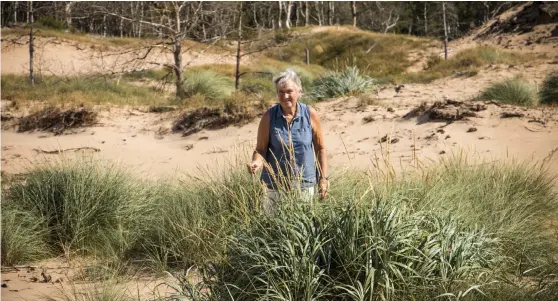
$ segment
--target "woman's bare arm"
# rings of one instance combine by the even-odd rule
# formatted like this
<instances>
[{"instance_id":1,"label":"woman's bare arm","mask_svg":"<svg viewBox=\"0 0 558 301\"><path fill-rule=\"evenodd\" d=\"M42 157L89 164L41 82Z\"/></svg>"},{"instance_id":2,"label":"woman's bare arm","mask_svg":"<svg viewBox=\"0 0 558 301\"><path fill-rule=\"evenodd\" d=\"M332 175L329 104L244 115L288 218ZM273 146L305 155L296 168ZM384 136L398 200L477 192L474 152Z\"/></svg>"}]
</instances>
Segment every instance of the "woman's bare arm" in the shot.
<instances>
[{"instance_id":1,"label":"woman's bare arm","mask_svg":"<svg viewBox=\"0 0 558 301\"><path fill-rule=\"evenodd\" d=\"M256 148L252 156L252 162L250 166L250 172L254 173L258 171L263 165L266 155L268 147L269 139L269 133L270 121L269 112L266 112L260 121L258 129L257 138Z\"/></svg>"},{"instance_id":2,"label":"woman's bare arm","mask_svg":"<svg viewBox=\"0 0 558 301\"><path fill-rule=\"evenodd\" d=\"M316 152L320 168L320 181L324 177L328 177L328 170L327 151L325 146L325 142L321 125L320 119L316 111L310 106L310 117L312 126L313 136L313 143L315 152Z\"/></svg>"}]
</instances>

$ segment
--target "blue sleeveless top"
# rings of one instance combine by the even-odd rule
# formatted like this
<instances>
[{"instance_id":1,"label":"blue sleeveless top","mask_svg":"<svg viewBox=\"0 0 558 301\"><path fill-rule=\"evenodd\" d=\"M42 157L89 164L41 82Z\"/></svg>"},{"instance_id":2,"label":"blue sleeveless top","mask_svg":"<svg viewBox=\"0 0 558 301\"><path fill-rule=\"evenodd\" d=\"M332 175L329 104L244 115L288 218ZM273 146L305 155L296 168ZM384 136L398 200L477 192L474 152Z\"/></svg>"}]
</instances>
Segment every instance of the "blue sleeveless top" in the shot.
<instances>
[{"instance_id":1,"label":"blue sleeveless top","mask_svg":"<svg viewBox=\"0 0 558 301\"><path fill-rule=\"evenodd\" d=\"M279 103L269 109L270 123L269 142L265 160L266 159L261 177L262 181L271 189L276 189L279 187L289 188L296 187L307 188L316 185L316 174L315 159L313 147L313 135L310 117L310 109L308 105L297 102L297 111L289 126Z\"/></svg>"}]
</instances>

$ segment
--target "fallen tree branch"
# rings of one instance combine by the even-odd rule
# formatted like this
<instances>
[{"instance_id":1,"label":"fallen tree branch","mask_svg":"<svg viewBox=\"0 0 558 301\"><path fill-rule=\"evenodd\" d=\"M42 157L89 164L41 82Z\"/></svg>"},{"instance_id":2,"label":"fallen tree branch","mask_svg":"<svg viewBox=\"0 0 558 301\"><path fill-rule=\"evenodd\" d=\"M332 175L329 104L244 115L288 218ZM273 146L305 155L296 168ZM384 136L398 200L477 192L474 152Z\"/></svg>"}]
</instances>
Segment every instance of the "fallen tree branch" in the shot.
<instances>
[{"instance_id":1,"label":"fallen tree branch","mask_svg":"<svg viewBox=\"0 0 558 301\"><path fill-rule=\"evenodd\" d=\"M59 154L67 151L71 151L88 150L92 150L95 152L99 152L100 150L100 149L92 147L80 147L76 148L71 148L60 150L53 150L51 151L39 149L35 148L34 150L38 153L53 154Z\"/></svg>"}]
</instances>

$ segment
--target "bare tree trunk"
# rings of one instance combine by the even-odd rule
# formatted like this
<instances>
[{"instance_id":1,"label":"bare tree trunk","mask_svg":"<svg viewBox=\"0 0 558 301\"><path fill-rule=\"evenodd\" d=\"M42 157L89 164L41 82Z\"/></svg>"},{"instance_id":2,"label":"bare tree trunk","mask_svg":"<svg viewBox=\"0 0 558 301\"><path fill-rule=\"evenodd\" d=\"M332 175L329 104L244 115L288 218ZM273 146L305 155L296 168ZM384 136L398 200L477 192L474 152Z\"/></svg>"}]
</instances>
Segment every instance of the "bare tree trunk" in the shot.
<instances>
[{"instance_id":1,"label":"bare tree trunk","mask_svg":"<svg viewBox=\"0 0 558 301\"><path fill-rule=\"evenodd\" d=\"M310 23L310 15L309 6L310 2L306 1L304 2L305 4L305 26L308 26Z\"/></svg>"},{"instance_id":2,"label":"bare tree trunk","mask_svg":"<svg viewBox=\"0 0 558 301\"><path fill-rule=\"evenodd\" d=\"M329 1L328 4L328 23L331 27L334 23L334 20L335 2L331 1Z\"/></svg>"},{"instance_id":3,"label":"bare tree trunk","mask_svg":"<svg viewBox=\"0 0 558 301\"><path fill-rule=\"evenodd\" d=\"M322 25L326 23L324 9L324 2L322 1L320 1L320 14L322 17Z\"/></svg>"},{"instance_id":4,"label":"bare tree trunk","mask_svg":"<svg viewBox=\"0 0 558 301\"><path fill-rule=\"evenodd\" d=\"M429 35L428 34L428 27L427 10L427 6L428 2L425 2L424 5L424 24L425 36Z\"/></svg>"},{"instance_id":5,"label":"bare tree trunk","mask_svg":"<svg viewBox=\"0 0 558 301\"><path fill-rule=\"evenodd\" d=\"M285 24L288 29L292 28L291 27L291 19L292 5L292 1L288 1L286 6L286 17Z\"/></svg>"},{"instance_id":6,"label":"bare tree trunk","mask_svg":"<svg viewBox=\"0 0 558 301\"><path fill-rule=\"evenodd\" d=\"M142 0L140 3L140 21L138 31L138 36L140 39L142 35L143 25L144 11L144 3Z\"/></svg>"},{"instance_id":7,"label":"bare tree trunk","mask_svg":"<svg viewBox=\"0 0 558 301\"><path fill-rule=\"evenodd\" d=\"M446 7L445 2L442 2L443 19L444 33L444 56L446 61L448 58L448 48L447 50L448 42L448 35L446 19Z\"/></svg>"},{"instance_id":8,"label":"bare tree trunk","mask_svg":"<svg viewBox=\"0 0 558 301\"><path fill-rule=\"evenodd\" d=\"M71 11L71 7L73 3L73 2L69 1L71 2L67 2L65 6L65 12L66 24L68 28L72 28L72 22Z\"/></svg>"},{"instance_id":9,"label":"bare tree trunk","mask_svg":"<svg viewBox=\"0 0 558 301\"><path fill-rule=\"evenodd\" d=\"M357 14L356 5L356 1L352 1L351 4L352 13L353 23L353 27L357 28Z\"/></svg>"},{"instance_id":10,"label":"bare tree trunk","mask_svg":"<svg viewBox=\"0 0 558 301\"><path fill-rule=\"evenodd\" d=\"M158 38L161 39L163 38L163 32L161 28L157 29L158 31ZM164 14L162 11L160 17L160 22L158 23L163 24L164 24Z\"/></svg>"},{"instance_id":11,"label":"bare tree trunk","mask_svg":"<svg viewBox=\"0 0 558 301\"><path fill-rule=\"evenodd\" d=\"M120 32L120 38L123 38L123 31L124 19L122 18L120 18L119 30ZM121 2L121 10L123 16L124 14L124 2Z\"/></svg>"},{"instance_id":12,"label":"bare tree trunk","mask_svg":"<svg viewBox=\"0 0 558 301\"><path fill-rule=\"evenodd\" d=\"M183 77L182 65L181 46L181 39L175 37L173 48L173 54L175 63L173 68L176 76L175 84L176 88L176 96L179 100L185 98L185 91L183 85L184 78Z\"/></svg>"},{"instance_id":13,"label":"bare tree trunk","mask_svg":"<svg viewBox=\"0 0 558 301\"><path fill-rule=\"evenodd\" d=\"M103 17L103 37L106 37L107 30L106 19L106 14L104 14Z\"/></svg>"},{"instance_id":14,"label":"bare tree trunk","mask_svg":"<svg viewBox=\"0 0 558 301\"><path fill-rule=\"evenodd\" d=\"M485 8L483 16L483 24L487 22L489 17L489 6L488 1L483 1L483 4Z\"/></svg>"},{"instance_id":15,"label":"bare tree trunk","mask_svg":"<svg viewBox=\"0 0 558 301\"><path fill-rule=\"evenodd\" d=\"M203 37L204 40L207 40L207 34L205 26L206 25L202 23L202 27Z\"/></svg>"},{"instance_id":16,"label":"bare tree trunk","mask_svg":"<svg viewBox=\"0 0 558 301\"><path fill-rule=\"evenodd\" d=\"M14 4L14 25L17 24L17 20L18 8L19 2L15 1L13 2Z\"/></svg>"},{"instance_id":17,"label":"bare tree trunk","mask_svg":"<svg viewBox=\"0 0 558 301\"><path fill-rule=\"evenodd\" d=\"M239 14L238 31L237 48L236 61L235 82L235 89L237 92L239 87L240 71L241 49L242 31L242 13L243 1L240 1Z\"/></svg>"},{"instance_id":18,"label":"bare tree trunk","mask_svg":"<svg viewBox=\"0 0 558 301\"><path fill-rule=\"evenodd\" d=\"M321 26L322 26L323 22L322 24L322 16L320 12L320 1L316 1L315 3L315 7L318 18L318 25Z\"/></svg>"},{"instance_id":19,"label":"bare tree trunk","mask_svg":"<svg viewBox=\"0 0 558 301\"><path fill-rule=\"evenodd\" d=\"M295 26L298 27L300 26L301 7L300 0L296 5L296 17Z\"/></svg>"},{"instance_id":20,"label":"bare tree trunk","mask_svg":"<svg viewBox=\"0 0 558 301\"><path fill-rule=\"evenodd\" d=\"M33 64L34 58L34 46L33 25L33 2L29 0L29 7L27 13L28 16L30 16L30 21L29 44L29 55L30 63L29 67L30 75L30 84L33 86L35 83L34 71L33 67L34 63Z\"/></svg>"},{"instance_id":21,"label":"bare tree trunk","mask_svg":"<svg viewBox=\"0 0 558 301\"><path fill-rule=\"evenodd\" d=\"M282 27L282 1L278 1L278 6L279 10L278 15L278 28L281 29Z\"/></svg>"},{"instance_id":22,"label":"bare tree trunk","mask_svg":"<svg viewBox=\"0 0 558 301\"><path fill-rule=\"evenodd\" d=\"M255 24L257 29L258 29L258 33L260 31L260 27L261 27L258 21L257 15L257 11L255 6L253 4L252 6L252 11L253 15L254 23Z\"/></svg>"},{"instance_id":23,"label":"bare tree trunk","mask_svg":"<svg viewBox=\"0 0 558 301\"><path fill-rule=\"evenodd\" d=\"M175 85L176 87L176 97L179 99L184 99L186 95L185 91L183 86L184 78L182 67L182 55L181 48L182 44L183 36L177 33L181 33L181 27L180 10L177 6L177 4L174 4L175 22L175 30L177 34L174 37L173 53L174 59L174 70L176 77Z\"/></svg>"}]
</instances>

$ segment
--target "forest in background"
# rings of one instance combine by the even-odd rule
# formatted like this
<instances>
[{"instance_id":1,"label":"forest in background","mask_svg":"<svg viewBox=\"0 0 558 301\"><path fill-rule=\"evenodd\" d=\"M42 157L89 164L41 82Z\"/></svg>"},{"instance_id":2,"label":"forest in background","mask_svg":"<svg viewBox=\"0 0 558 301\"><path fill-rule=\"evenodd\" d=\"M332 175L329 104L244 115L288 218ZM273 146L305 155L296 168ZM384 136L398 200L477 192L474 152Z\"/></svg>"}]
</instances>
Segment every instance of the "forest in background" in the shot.
<instances>
[{"instance_id":1,"label":"forest in background","mask_svg":"<svg viewBox=\"0 0 558 301\"><path fill-rule=\"evenodd\" d=\"M429 36L442 38L444 34L444 8L449 39L456 39L513 6L522 4L525 2L497 1L440 2L420 1L413 2L351 1L346 2L324 1L299 1L245 2L241 7L240 2L167 1L163 2L151 1L87 1L42 2L24 1L2 1L2 27L20 26L24 23L35 22L42 26L62 30L116 37L142 37L163 38L168 37L168 30L177 30L182 33L181 38L198 41L208 41L224 38L234 38L237 33L238 18L241 14L244 33L245 37L261 35L265 30L286 29L314 25L322 26L341 25L352 25L364 30L386 33L407 34L419 36Z\"/></svg>"}]
</instances>

